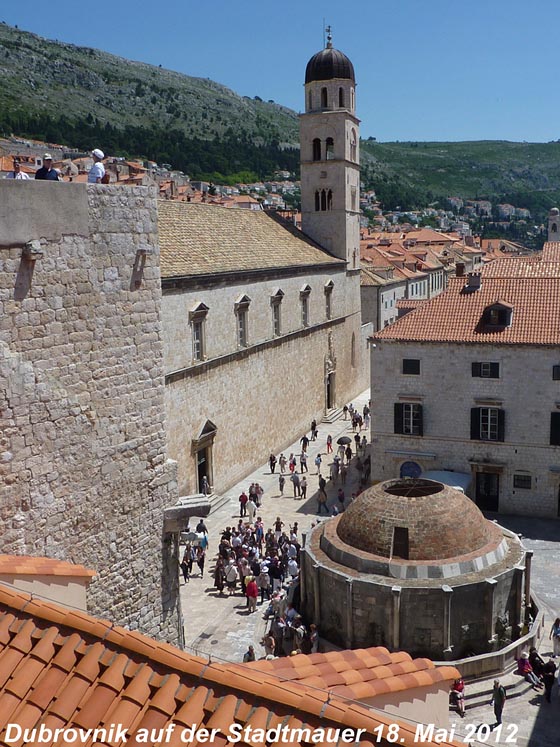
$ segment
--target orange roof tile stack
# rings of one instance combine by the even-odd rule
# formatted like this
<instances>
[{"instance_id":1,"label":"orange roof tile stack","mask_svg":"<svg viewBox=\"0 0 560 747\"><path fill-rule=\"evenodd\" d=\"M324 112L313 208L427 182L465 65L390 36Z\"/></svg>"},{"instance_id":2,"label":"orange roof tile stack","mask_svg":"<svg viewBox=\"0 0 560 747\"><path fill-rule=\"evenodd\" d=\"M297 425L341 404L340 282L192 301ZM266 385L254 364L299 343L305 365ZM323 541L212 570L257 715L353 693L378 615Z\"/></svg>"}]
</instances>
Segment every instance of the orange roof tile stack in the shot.
<instances>
[{"instance_id":1,"label":"orange roof tile stack","mask_svg":"<svg viewBox=\"0 0 560 747\"><path fill-rule=\"evenodd\" d=\"M298 681L284 682L273 674L248 665L214 663L104 621L54 604L31 599L29 595L12 591L0 585L0 743L5 743L5 729L9 723L32 729L43 723L50 728L109 729L111 725L120 725L127 733L129 747L140 743L135 737L140 729L166 729L174 722L175 728L162 743L174 747L181 744L181 730L193 725L218 730L212 743L215 747L226 747L231 741L230 727L235 724L269 729L278 726L321 728L361 728L367 731L360 741L364 747L389 744L373 730L397 722L401 744L407 747L431 747L432 743L417 739L414 725L399 721ZM424 670L413 663L414 672L398 675L415 683ZM250 736L244 736L238 744L253 747L258 743ZM122 739L94 740L114 747L124 743ZM95 742L91 735L81 743L88 747ZM388 667L409 666L404 662L396 661ZM459 742L441 742L445 746L459 747ZM291 740L292 747L310 744ZM351 651L350 656L348 672L354 659ZM19 747L23 742L19 740L11 743Z\"/></svg>"},{"instance_id":2,"label":"orange roof tile stack","mask_svg":"<svg viewBox=\"0 0 560 747\"><path fill-rule=\"evenodd\" d=\"M91 578L97 575L94 570L90 570L81 565L55 559L44 557L20 556L4 554L0 556L0 575L21 575L44 576L81 577Z\"/></svg>"},{"instance_id":3,"label":"orange roof tile stack","mask_svg":"<svg viewBox=\"0 0 560 747\"><path fill-rule=\"evenodd\" d=\"M385 647L371 647L373 648L337 651L307 655L302 654L291 657L257 661L249 665L264 672L272 673L283 680L295 681L321 689L328 690L333 694L355 700L370 698L390 692L398 692L443 682L450 682L461 676L456 668L449 666L437 668L430 659L413 659L405 652L390 653Z\"/></svg>"}]
</instances>

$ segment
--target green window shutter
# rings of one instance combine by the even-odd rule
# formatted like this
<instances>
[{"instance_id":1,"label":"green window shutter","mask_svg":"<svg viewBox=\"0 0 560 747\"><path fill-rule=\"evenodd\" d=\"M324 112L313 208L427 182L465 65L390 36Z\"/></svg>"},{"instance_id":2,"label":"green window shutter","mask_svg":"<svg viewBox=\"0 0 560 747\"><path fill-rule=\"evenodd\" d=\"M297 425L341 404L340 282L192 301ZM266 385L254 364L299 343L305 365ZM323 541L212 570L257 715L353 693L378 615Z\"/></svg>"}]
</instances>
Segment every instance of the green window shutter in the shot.
<instances>
[{"instance_id":1,"label":"green window shutter","mask_svg":"<svg viewBox=\"0 0 560 747\"><path fill-rule=\"evenodd\" d=\"M403 403L394 403L394 432L402 434L404 429L403 412Z\"/></svg>"},{"instance_id":2,"label":"green window shutter","mask_svg":"<svg viewBox=\"0 0 560 747\"><path fill-rule=\"evenodd\" d=\"M419 436L423 436L423 407L422 405L418 405L418 434Z\"/></svg>"},{"instance_id":3,"label":"green window shutter","mask_svg":"<svg viewBox=\"0 0 560 747\"><path fill-rule=\"evenodd\" d=\"M490 363L490 378L499 378L499 363Z\"/></svg>"},{"instance_id":4,"label":"green window shutter","mask_svg":"<svg viewBox=\"0 0 560 747\"><path fill-rule=\"evenodd\" d=\"M560 445L560 412L551 413L550 430L550 445Z\"/></svg>"},{"instance_id":5,"label":"green window shutter","mask_svg":"<svg viewBox=\"0 0 560 747\"><path fill-rule=\"evenodd\" d=\"M471 408L471 432L470 436L471 440L480 440L480 408Z\"/></svg>"},{"instance_id":6,"label":"green window shutter","mask_svg":"<svg viewBox=\"0 0 560 747\"><path fill-rule=\"evenodd\" d=\"M505 439L505 411L499 408L498 413L498 433L497 440L503 442Z\"/></svg>"},{"instance_id":7,"label":"green window shutter","mask_svg":"<svg viewBox=\"0 0 560 747\"><path fill-rule=\"evenodd\" d=\"M480 377L481 375L481 366L480 362L472 362L472 377Z\"/></svg>"}]
</instances>

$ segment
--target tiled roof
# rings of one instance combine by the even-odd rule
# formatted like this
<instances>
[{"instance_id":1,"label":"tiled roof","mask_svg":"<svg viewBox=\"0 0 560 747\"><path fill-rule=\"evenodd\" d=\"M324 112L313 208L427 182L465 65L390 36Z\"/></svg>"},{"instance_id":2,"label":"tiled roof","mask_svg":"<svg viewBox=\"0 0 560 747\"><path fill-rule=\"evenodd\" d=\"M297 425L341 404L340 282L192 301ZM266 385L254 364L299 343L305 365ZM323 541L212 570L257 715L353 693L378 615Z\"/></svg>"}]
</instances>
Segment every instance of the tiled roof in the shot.
<instances>
[{"instance_id":1,"label":"tiled roof","mask_svg":"<svg viewBox=\"0 0 560 747\"><path fill-rule=\"evenodd\" d=\"M227 210L217 206L169 201L160 201L158 205L159 215L159 236L161 255L161 277L172 277L214 274L283 267L299 267L329 264L344 266L344 262L332 256L291 225L279 222L271 212L247 210Z\"/></svg>"},{"instance_id":2,"label":"tiled roof","mask_svg":"<svg viewBox=\"0 0 560 747\"><path fill-rule=\"evenodd\" d=\"M0 575L24 575L63 576L84 577L91 578L97 575L96 571L88 569L81 565L51 558L26 556L6 555L2 554L0 557Z\"/></svg>"},{"instance_id":3,"label":"tiled roof","mask_svg":"<svg viewBox=\"0 0 560 747\"><path fill-rule=\"evenodd\" d=\"M448 288L438 296L431 299L414 311L400 318L394 324L374 335L378 339L416 341L486 343L495 344L535 344L558 345L560 341L560 265L532 258L521 257L495 260L483 269L480 289L465 292L466 277L450 278ZM484 310L498 301L511 305L513 312L509 326L493 328L481 322Z\"/></svg>"},{"instance_id":4,"label":"tiled roof","mask_svg":"<svg viewBox=\"0 0 560 747\"><path fill-rule=\"evenodd\" d=\"M163 743L172 747L181 745L181 730L194 724L219 731L212 743L217 747L226 747L230 741L229 729L233 723L258 728L285 726L292 728L363 728L367 733L359 741L365 747L388 743L379 739L373 729L398 722L401 745L408 747L433 744L416 740L414 724L400 721L301 682L285 682L273 674L241 664L211 662L81 612L70 611L61 606L32 599L29 595L12 591L0 585L0 740L2 744L7 724L17 724L24 729L44 724L51 729L78 728L86 730L119 725L126 730L130 747L139 743L135 737L139 729L165 729L173 722L176 728ZM124 741L107 739L95 742L117 747ZM239 742L241 746L255 747L256 742L249 737ZM421 672L400 675L413 682ZM291 747L306 743L293 740L287 744ZM94 743L91 737L82 743L89 747ZM459 747L459 742L442 742L453 747Z\"/></svg>"},{"instance_id":5,"label":"tiled roof","mask_svg":"<svg viewBox=\"0 0 560 747\"><path fill-rule=\"evenodd\" d=\"M390 692L400 692L414 688L449 682L460 677L458 670L452 666L436 667L430 659L412 659L407 652L397 652L391 653L384 647L337 651L307 655L303 654L271 660L260 660L250 665L264 672L272 673L283 680L297 681L302 684L326 690L333 694L354 700L370 698Z\"/></svg>"},{"instance_id":6,"label":"tiled roof","mask_svg":"<svg viewBox=\"0 0 560 747\"><path fill-rule=\"evenodd\" d=\"M396 307L399 309L415 309L427 302L427 299L417 299L401 298L396 301Z\"/></svg>"}]
</instances>

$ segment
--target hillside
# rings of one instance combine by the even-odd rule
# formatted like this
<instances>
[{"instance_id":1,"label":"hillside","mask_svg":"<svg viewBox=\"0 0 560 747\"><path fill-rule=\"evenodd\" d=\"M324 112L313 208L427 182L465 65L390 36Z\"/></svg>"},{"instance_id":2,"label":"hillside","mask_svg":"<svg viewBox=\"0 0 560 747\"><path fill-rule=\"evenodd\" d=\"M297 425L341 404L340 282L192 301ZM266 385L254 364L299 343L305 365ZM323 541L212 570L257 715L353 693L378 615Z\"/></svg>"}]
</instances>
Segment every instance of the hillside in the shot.
<instances>
[{"instance_id":1,"label":"hillside","mask_svg":"<svg viewBox=\"0 0 560 747\"><path fill-rule=\"evenodd\" d=\"M385 185L391 185L392 189L386 189L388 203L401 194L401 200L414 202L416 197L423 202L454 195L470 198L482 197L507 199L517 205L534 209L540 206L546 207L558 200L560 164L560 143L518 143L503 141L378 143L370 140L361 143L365 180L377 184L381 194ZM520 205L520 200L530 204Z\"/></svg>"},{"instance_id":2,"label":"hillside","mask_svg":"<svg viewBox=\"0 0 560 747\"><path fill-rule=\"evenodd\" d=\"M56 142L67 142L82 148L90 148L93 141L101 143L107 151L117 150L172 163L177 167L191 172L211 170L233 171L240 167L259 171L261 166L288 168L297 164L298 129L297 114L281 105L240 96L224 86L207 79L195 78L139 62L129 61L101 51L45 39L31 33L0 24L0 130L5 134L11 131ZM189 169L188 144L206 141L214 144L212 162L194 163ZM240 149L238 154L231 151L237 141L258 147L254 157Z\"/></svg>"},{"instance_id":3,"label":"hillside","mask_svg":"<svg viewBox=\"0 0 560 747\"><path fill-rule=\"evenodd\" d=\"M269 177L276 168L299 172L298 120L295 112L278 104L244 97L211 80L192 77L139 62L130 61L101 51L50 40L0 23L0 134L14 134L67 144L85 150L97 145L111 154L143 157L178 168L195 177L226 181L246 170L259 178ZM432 143L378 143L370 139L362 143L362 179L366 188L376 188L384 207L391 209L398 205L404 209L422 206L449 196L499 198L538 213L559 202L560 143L515 143L499 141Z\"/></svg>"}]
</instances>

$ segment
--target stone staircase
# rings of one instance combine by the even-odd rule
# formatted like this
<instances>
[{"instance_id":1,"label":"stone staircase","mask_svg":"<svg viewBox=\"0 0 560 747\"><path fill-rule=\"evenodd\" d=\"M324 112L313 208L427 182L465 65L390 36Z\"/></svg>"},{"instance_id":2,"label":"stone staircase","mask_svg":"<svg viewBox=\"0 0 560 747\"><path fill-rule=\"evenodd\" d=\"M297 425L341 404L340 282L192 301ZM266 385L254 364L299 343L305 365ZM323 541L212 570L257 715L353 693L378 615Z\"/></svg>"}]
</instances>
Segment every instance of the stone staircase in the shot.
<instances>
[{"instance_id":1,"label":"stone staircase","mask_svg":"<svg viewBox=\"0 0 560 747\"><path fill-rule=\"evenodd\" d=\"M337 420L341 418L343 414L342 408L331 408L323 417L321 421L323 423L333 423Z\"/></svg>"}]
</instances>

